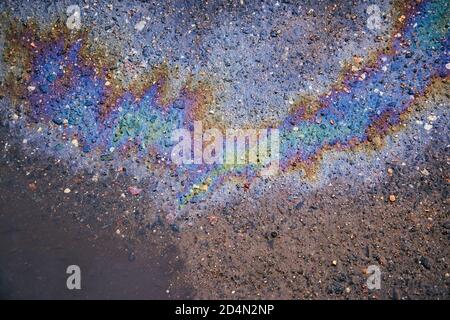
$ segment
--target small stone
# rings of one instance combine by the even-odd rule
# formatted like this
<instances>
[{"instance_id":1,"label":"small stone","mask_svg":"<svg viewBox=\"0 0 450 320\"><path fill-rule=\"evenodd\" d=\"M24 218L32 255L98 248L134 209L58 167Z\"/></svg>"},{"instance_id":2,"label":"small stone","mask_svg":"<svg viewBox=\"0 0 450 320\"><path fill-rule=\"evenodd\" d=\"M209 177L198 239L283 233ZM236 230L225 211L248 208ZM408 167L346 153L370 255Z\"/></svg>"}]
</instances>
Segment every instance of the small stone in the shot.
<instances>
[{"instance_id":1,"label":"small stone","mask_svg":"<svg viewBox=\"0 0 450 320\"><path fill-rule=\"evenodd\" d=\"M67 194L71 192L71 189L69 188L65 188L64 191L65 194Z\"/></svg>"},{"instance_id":2,"label":"small stone","mask_svg":"<svg viewBox=\"0 0 450 320\"><path fill-rule=\"evenodd\" d=\"M391 176L392 176L394 172L392 168L388 168L387 171L388 175Z\"/></svg>"},{"instance_id":3,"label":"small stone","mask_svg":"<svg viewBox=\"0 0 450 320\"><path fill-rule=\"evenodd\" d=\"M52 120L56 125L60 125L63 124L63 120L59 118L53 118Z\"/></svg>"},{"instance_id":4,"label":"small stone","mask_svg":"<svg viewBox=\"0 0 450 320\"><path fill-rule=\"evenodd\" d=\"M431 130L433 127L431 124L426 123L424 126L424 129L427 131Z\"/></svg>"},{"instance_id":5,"label":"small stone","mask_svg":"<svg viewBox=\"0 0 450 320\"><path fill-rule=\"evenodd\" d=\"M391 202L395 202L396 200L396 196L391 194L390 196L389 194L389 201Z\"/></svg>"},{"instance_id":6,"label":"small stone","mask_svg":"<svg viewBox=\"0 0 450 320\"><path fill-rule=\"evenodd\" d=\"M430 270L431 266L430 262L429 261L426 257L422 256L421 258L420 256L419 262L425 269Z\"/></svg>"},{"instance_id":7,"label":"small stone","mask_svg":"<svg viewBox=\"0 0 450 320\"><path fill-rule=\"evenodd\" d=\"M82 149L84 153L87 153L91 151L91 147L89 145L85 144Z\"/></svg>"},{"instance_id":8,"label":"small stone","mask_svg":"<svg viewBox=\"0 0 450 320\"><path fill-rule=\"evenodd\" d=\"M73 139L71 142L73 146L78 147L79 145L78 140L77 139Z\"/></svg>"},{"instance_id":9,"label":"small stone","mask_svg":"<svg viewBox=\"0 0 450 320\"><path fill-rule=\"evenodd\" d=\"M142 189L134 186L130 186L128 189L129 193L133 195L134 196L138 195L144 190Z\"/></svg>"},{"instance_id":10,"label":"small stone","mask_svg":"<svg viewBox=\"0 0 450 320\"><path fill-rule=\"evenodd\" d=\"M333 266L337 266L337 261L335 260L333 260L332 263Z\"/></svg>"},{"instance_id":11,"label":"small stone","mask_svg":"<svg viewBox=\"0 0 450 320\"><path fill-rule=\"evenodd\" d=\"M445 66L447 70L450 70L450 63L447 63Z\"/></svg>"},{"instance_id":12,"label":"small stone","mask_svg":"<svg viewBox=\"0 0 450 320\"><path fill-rule=\"evenodd\" d=\"M272 231L270 235L271 235L272 238L276 238L278 235L279 234L275 231Z\"/></svg>"},{"instance_id":13,"label":"small stone","mask_svg":"<svg viewBox=\"0 0 450 320\"><path fill-rule=\"evenodd\" d=\"M135 25L135 29L138 31L142 31L144 28L146 24L146 21L144 20L142 20Z\"/></svg>"},{"instance_id":14,"label":"small stone","mask_svg":"<svg viewBox=\"0 0 450 320\"><path fill-rule=\"evenodd\" d=\"M274 38L278 36L279 32L280 31L274 30L273 29L270 33L270 36Z\"/></svg>"}]
</instances>

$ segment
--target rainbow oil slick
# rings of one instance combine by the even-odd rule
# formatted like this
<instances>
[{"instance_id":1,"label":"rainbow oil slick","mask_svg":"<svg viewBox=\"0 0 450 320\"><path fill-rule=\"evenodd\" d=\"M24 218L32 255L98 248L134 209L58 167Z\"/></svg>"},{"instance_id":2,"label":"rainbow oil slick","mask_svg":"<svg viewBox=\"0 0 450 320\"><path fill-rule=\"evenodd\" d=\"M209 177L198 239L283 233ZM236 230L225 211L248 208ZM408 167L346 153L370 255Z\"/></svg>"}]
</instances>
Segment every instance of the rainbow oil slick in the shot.
<instances>
[{"instance_id":1,"label":"rainbow oil slick","mask_svg":"<svg viewBox=\"0 0 450 320\"><path fill-rule=\"evenodd\" d=\"M3 59L7 70L1 92L8 100L7 108L10 114L22 113L24 130L43 130L54 138L51 142L42 140L40 151L56 157L63 156L67 151L62 145L66 143L74 145L77 154L92 162L125 165L130 158L135 159L143 169L138 172L172 176L181 183L174 187L176 207L207 198L224 184L240 181L247 185L259 176L261 167L257 165L194 164L177 166L172 163L170 156L174 144L170 137L173 131L180 128L193 129L194 121L202 121L206 127L225 130L224 122L207 112L218 102L214 97L220 93L221 87L215 85L213 75L206 75L206 80L201 79L202 70L191 70L182 86L170 94L170 84L173 66L164 63L143 67L136 78L128 82L115 76L116 62L108 56L108 45L100 46L89 34L89 26L78 32L69 31L61 22L50 25L29 22L23 23L5 15L5 44ZM431 90L448 90L449 38L450 4L444 0L416 2L408 8L399 9L402 15L400 23L396 23L389 32L390 38L383 46L349 70L343 68L341 76L326 92L308 99L298 98L290 111L269 126L280 131L280 175L285 176L300 170L306 173L303 178L306 182L320 167L323 154L329 151L359 152L361 148L382 149L384 138L406 118L413 105ZM244 111L252 106L242 105Z\"/></svg>"}]
</instances>

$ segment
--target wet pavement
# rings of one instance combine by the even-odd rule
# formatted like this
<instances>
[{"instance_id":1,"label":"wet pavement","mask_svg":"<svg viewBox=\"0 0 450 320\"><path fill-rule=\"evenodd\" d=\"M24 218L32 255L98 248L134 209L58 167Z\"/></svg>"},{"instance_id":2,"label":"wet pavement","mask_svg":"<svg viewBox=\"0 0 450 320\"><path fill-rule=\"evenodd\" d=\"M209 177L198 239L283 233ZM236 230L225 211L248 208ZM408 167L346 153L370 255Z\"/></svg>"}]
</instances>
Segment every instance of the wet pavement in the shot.
<instances>
[{"instance_id":1,"label":"wet pavement","mask_svg":"<svg viewBox=\"0 0 450 320\"><path fill-rule=\"evenodd\" d=\"M1 1L0 50L0 298L65 299L121 298L168 299L449 299L450 276L449 159L449 37L450 3L444 0L400 1L265 1L76 1L71 8L65 1L7 1ZM267 163L262 156L253 163L177 163L173 157L173 132L183 130L194 136L198 123L223 135L229 128L275 130L279 134L277 174L266 176ZM81 291L66 289L66 267L77 264L82 271ZM381 271L380 288L369 288L367 281L374 266ZM72 12L79 10L79 26ZM247 158L245 149L235 159ZM208 145L200 134L200 147Z\"/></svg>"},{"instance_id":2,"label":"wet pavement","mask_svg":"<svg viewBox=\"0 0 450 320\"><path fill-rule=\"evenodd\" d=\"M0 298L5 299L167 299L169 295L167 290L171 289L171 283L178 281L178 291L169 292L172 298L191 298L192 288L176 279L176 275L182 268L182 262L176 260L177 248L168 245L160 250L155 247L152 240L148 240L144 243L130 243L101 224L83 225L64 208L55 209L56 200L51 193L43 193L38 198L26 175L2 163L0 175ZM66 268L71 265L78 265L81 270L81 290L68 290L66 283L70 274L66 274ZM87 205L78 207L82 211L91 211L95 216L97 208ZM79 203L75 202L67 205L77 207Z\"/></svg>"}]
</instances>

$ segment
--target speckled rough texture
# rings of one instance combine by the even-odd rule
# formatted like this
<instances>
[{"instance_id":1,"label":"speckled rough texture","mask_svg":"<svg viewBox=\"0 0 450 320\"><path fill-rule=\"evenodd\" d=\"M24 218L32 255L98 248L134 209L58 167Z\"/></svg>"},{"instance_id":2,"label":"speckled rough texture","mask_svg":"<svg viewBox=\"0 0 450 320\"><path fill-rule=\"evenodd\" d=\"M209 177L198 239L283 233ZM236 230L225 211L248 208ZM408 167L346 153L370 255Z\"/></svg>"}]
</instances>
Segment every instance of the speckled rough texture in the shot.
<instances>
[{"instance_id":1,"label":"speckled rough texture","mask_svg":"<svg viewBox=\"0 0 450 320\"><path fill-rule=\"evenodd\" d=\"M449 39L450 4L445 0L396 1L243 1L73 1L2 1L0 86L2 188L7 191L13 180L53 215L71 215L78 227L107 232L127 243L131 263L140 256L149 258L145 249L163 257L166 247L176 248L177 254L164 263L181 265L168 282L168 298L342 298L449 299L449 254L448 175ZM261 176L262 163L230 166L222 164L175 164L171 157L173 131L182 127L192 131L197 120L206 128L278 129L280 133L280 174L268 177ZM366 283L368 266L379 265L382 273L381 290L368 290ZM81 11L81 29L68 29L66 8L76 3ZM8 220L8 199L2 197L2 219ZM367 9L375 4L378 14Z\"/></svg>"}]
</instances>

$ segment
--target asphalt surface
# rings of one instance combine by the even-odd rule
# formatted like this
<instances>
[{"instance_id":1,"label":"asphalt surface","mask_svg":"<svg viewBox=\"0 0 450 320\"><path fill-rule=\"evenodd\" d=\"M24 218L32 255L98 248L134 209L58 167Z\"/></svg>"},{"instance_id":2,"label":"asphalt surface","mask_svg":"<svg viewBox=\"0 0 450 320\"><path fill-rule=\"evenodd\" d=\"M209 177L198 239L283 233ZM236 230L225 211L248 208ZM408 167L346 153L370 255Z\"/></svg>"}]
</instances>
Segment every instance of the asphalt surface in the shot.
<instances>
[{"instance_id":1,"label":"asphalt surface","mask_svg":"<svg viewBox=\"0 0 450 320\"><path fill-rule=\"evenodd\" d=\"M449 34L450 6L448 1L374 1L371 7L364 1L212 1L205 3L194 1L55 1L5 1L1 3L0 121L0 297L8 299L120 299L448 299L450 279L449 261L450 219L448 207L449 159ZM199 121L205 129L277 129L280 134L278 174L267 177L261 174L265 164L176 164L171 157L173 130L184 128L192 132ZM76 264L81 268L82 290L67 290L67 266ZM374 266L380 270L380 288L369 288L367 281ZM79 8L81 17L79 28L66 20Z\"/></svg>"}]
</instances>

